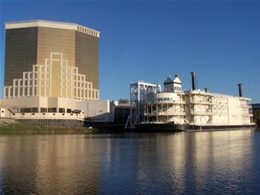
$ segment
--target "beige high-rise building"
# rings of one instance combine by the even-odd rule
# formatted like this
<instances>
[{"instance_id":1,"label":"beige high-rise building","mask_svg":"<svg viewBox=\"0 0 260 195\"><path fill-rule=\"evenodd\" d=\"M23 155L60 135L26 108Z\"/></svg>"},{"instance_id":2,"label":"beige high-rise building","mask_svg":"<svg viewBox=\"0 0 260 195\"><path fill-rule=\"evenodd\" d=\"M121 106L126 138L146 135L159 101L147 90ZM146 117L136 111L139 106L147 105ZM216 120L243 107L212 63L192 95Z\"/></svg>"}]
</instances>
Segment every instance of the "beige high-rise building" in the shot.
<instances>
[{"instance_id":1,"label":"beige high-rise building","mask_svg":"<svg viewBox=\"0 0 260 195\"><path fill-rule=\"evenodd\" d=\"M99 99L99 68L98 64L99 54L99 38L100 32L77 24L51 21L37 20L31 20L33 21L5 22L6 34L5 63L4 88L4 98L31 97L39 96L52 97L60 97L71 98L79 100L95 100Z\"/></svg>"}]
</instances>

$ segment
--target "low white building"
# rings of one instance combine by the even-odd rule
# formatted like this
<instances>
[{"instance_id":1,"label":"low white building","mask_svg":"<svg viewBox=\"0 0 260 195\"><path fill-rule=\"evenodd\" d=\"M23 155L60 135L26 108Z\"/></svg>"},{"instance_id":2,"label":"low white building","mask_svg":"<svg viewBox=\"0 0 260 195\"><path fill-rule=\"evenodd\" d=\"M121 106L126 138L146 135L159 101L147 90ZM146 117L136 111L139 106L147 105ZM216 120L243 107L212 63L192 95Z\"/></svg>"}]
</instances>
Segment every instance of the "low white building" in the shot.
<instances>
[{"instance_id":1,"label":"low white building","mask_svg":"<svg viewBox=\"0 0 260 195\"><path fill-rule=\"evenodd\" d=\"M0 108L0 118L3 118L10 117L10 112L5 108Z\"/></svg>"},{"instance_id":2,"label":"low white building","mask_svg":"<svg viewBox=\"0 0 260 195\"><path fill-rule=\"evenodd\" d=\"M16 119L77 119L81 120L86 119L97 122L114 122L114 114L116 103L108 100L98 100L88 101L76 100L71 98L53 97L46 97L40 96L38 97L23 97L8 99L1 99L0 104L1 112L2 110L6 113L1 115L1 117L8 117Z\"/></svg>"}]
</instances>

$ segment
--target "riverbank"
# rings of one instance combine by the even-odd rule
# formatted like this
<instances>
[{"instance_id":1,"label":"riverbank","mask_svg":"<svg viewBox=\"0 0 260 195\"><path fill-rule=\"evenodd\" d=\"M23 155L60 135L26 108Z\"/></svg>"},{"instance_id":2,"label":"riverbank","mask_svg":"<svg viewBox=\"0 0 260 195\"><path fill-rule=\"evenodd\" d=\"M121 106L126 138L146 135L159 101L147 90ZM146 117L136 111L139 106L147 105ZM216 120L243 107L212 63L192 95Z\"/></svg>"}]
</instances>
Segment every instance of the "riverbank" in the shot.
<instances>
[{"instance_id":1,"label":"riverbank","mask_svg":"<svg viewBox=\"0 0 260 195\"><path fill-rule=\"evenodd\" d=\"M57 126L39 125L31 124L23 122L20 122L13 119L4 118L0 118L0 135L9 134L93 134L114 133L125 133L125 131L122 127L122 125L108 124L88 124L84 127L85 126L79 127L63 127ZM255 131L260 133L260 127L256 127Z\"/></svg>"},{"instance_id":2,"label":"riverbank","mask_svg":"<svg viewBox=\"0 0 260 195\"><path fill-rule=\"evenodd\" d=\"M93 128L83 127L63 127L51 126L37 125L19 122L13 119L3 118L4 119L0 119L0 134L48 134L52 133L57 134L72 134L81 133L79 134L86 133L99 133L99 130Z\"/></svg>"}]
</instances>

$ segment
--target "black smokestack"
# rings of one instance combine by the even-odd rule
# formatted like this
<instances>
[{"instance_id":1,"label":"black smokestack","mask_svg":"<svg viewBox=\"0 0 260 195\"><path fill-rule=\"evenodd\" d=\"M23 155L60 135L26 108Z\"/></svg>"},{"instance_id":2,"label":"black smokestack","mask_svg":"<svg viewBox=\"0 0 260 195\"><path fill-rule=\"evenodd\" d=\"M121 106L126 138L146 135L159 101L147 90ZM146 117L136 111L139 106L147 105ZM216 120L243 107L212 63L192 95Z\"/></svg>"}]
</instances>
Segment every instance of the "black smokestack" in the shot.
<instances>
[{"instance_id":1,"label":"black smokestack","mask_svg":"<svg viewBox=\"0 0 260 195\"><path fill-rule=\"evenodd\" d=\"M208 92L208 88L204 88L205 92Z\"/></svg>"},{"instance_id":2,"label":"black smokestack","mask_svg":"<svg viewBox=\"0 0 260 195\"><path fill-rule=\"evenodd\" d=\"M196 72L191 72L192 78L192 90L196 90L195 82Z\"/></svg>"},{"instance_id":3,"label":"black smokestack","mask_svg":"<svg viewBox=\"0 0 260 195\"><path fill-rule=\"evenodd\" d=\"M242 97L242 84L240 84L242 83L238 84L239 92L239 97Z\"/></svg>"}]
</instances>

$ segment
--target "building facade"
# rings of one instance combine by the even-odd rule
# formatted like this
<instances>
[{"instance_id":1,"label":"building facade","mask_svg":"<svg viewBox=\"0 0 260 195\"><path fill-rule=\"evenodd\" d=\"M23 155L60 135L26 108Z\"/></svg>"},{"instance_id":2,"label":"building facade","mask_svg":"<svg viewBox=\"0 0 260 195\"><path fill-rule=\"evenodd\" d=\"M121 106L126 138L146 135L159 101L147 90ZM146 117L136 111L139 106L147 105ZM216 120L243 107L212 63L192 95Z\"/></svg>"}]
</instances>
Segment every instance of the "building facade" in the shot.
<instances>
[{"instance_id":1,"label":"building facade","mask_svg":"<svg viewBox=\"0 0 260 195\"><path fill-rule=\"evenodd\" d=\"M10 22L5 23L6 32L5 63L5 75L4 84L5 88L4 95L5 98L16 97L39 96L60 97L64 97L65 94L71 94L65 97L67 97L78 99L79 90L61 89L65 84L59 83L60 79L58 75L65 74L67 70L62 72L60 64L64 59L67 60L66 64L61 65L75 70L80 77L74 76L73 80L76 81L84 78L84 82L91 83L93 89L99 91L99 68L98 64L99 38L100 32L77 24L51 21L37 20L30 21ZM49 62L52 62L52 76L51 80L53 88L46 93L37 88L33 91L26 92L13 90L9 90L10 87L17 87L22 85L17 80L21 79L23 80L26 73L34 73L38 71L46 75L49 69L43 67L50 66ZM44 77L37 81L42 86L49 86L45 81L46 77ZM42 75L38 74L30 74L35 81ZM81 99L92 99L91 95ZM40 65L43 69L36 70ZM74 82L75 87L78 82Z\"/></svg>"},{"instance_id":2,"label":"building facade","mask_svg":"<svg viewBox=\"0 0 260 195\"><path fill-rule=\"evenodd\" d=\"M99 40L100 32L77 24L51 21L37 20L28 21L10 22L5 23L6 34L5 53L4 95L4 99L0 99L0 108L5 109L5 117L20 118L83 118L92 113L83 111L88 109L86 107L90 101L98 105L102 103L99 99L99 53ZM76 110L81 110L80 114L73 112Z\"/></svg>"},{"instance_id":3,"label":"building facade","mask_svg":"<svg viewBox=\"0 0 260 195\"><path fill-rule=\"evenodd\" d=\"M22 78L18 79L13 79L13 84L10 86L4 86L4 98L7 99L13 98L36 97L58 97L71 98L77 100L85 100L83 101L97 100L99 96L99 90L93 88L93 83L88 81L86 75L82 74L79 74L79 68L77 67L69 66L67 60L63 59L63 53L55 53L51 52L50 57L45 59L45 63L42 65L33 65L33 71L23 72Z\"/></svg>"}]
</instances>

